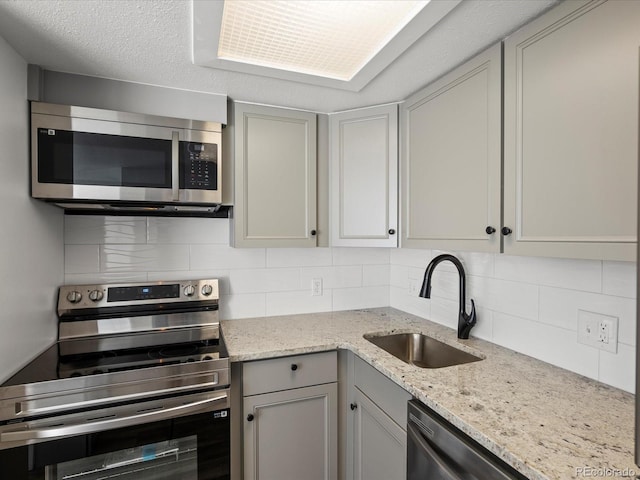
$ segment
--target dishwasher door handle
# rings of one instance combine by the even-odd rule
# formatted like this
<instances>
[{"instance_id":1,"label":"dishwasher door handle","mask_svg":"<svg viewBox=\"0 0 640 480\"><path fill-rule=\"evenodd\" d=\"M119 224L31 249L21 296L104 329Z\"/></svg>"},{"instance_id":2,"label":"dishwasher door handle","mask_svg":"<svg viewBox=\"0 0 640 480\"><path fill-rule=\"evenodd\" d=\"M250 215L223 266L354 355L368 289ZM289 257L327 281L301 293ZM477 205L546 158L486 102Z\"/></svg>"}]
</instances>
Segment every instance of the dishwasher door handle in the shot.
<instances>
[{"instance_id":1,"label":"dishwasher door handle","mask_svg":"<svg viewBox=\"0 0 640 480\"><path fill-rule=\"evenodd\" d=\"M443 480L466 480L476 477L461 476L453 469L447 460L437 453L433 447L426 441L418 428L411 422L409 421L407 431L410 442L414 442L418 448L420 453L428 460L430 465L432 465L438 469L441 476L437 478Z\"/></svg>"},{"instance_id":2,"label":"dishwasher door handle","mask_svg":"<svg viewBox=\"0 0 640 480\"><path fill-rule=\"evenodd\" d=\"M111 429L131 426L160 420L164 420L212 409L212 404L227 401L227 393L219 396L160 410L147 412L124 417L119 417L91 422L45 427L37 429L25 429L0 433L0 442L25 441L45 439L52 439L74 435L88 434Z\"/></svg>"}]
</instances>

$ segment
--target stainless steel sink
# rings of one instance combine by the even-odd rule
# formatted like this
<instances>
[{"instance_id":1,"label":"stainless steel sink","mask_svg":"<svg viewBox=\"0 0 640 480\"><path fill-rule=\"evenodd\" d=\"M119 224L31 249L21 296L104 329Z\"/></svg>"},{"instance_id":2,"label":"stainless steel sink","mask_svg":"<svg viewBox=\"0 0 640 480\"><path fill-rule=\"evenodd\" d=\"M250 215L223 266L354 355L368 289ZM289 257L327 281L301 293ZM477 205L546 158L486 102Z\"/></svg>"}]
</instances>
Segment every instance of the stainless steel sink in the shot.
<instances>
[{"instance_id":1,"label":"stainless steel sink","mask_svg":"<svg viewBox=\"0 0 640 480\"><path fill-rule=\"evenodd\" d=\"M401 334L379 335L364 335L365 339L371 342L404 362L423 368L439 368L463 364L483 360L481 358L446 344L428 336L416 333L401 333Z\"/></svg>"}]
</instances>

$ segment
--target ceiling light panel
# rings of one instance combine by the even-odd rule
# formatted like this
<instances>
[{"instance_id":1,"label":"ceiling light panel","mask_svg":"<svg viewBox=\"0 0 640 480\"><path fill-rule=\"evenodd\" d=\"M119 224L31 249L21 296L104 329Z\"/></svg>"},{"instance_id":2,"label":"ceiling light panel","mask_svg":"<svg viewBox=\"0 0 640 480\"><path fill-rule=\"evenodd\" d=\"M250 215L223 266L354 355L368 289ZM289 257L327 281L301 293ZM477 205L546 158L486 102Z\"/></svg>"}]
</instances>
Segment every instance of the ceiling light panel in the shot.
<instances>
[{"instance_id":1,"label":"ceiling light panel","mask_svg":"<svg viewBox=\"0 0 640 480\"><path fill-rule=\"evenodd\" d=\"M238 0L225 0L218 49L218 58L226 60L320 76L338 80L349 81L410 21L428 4L429 0Z\"/></svg>"}]
</instances>

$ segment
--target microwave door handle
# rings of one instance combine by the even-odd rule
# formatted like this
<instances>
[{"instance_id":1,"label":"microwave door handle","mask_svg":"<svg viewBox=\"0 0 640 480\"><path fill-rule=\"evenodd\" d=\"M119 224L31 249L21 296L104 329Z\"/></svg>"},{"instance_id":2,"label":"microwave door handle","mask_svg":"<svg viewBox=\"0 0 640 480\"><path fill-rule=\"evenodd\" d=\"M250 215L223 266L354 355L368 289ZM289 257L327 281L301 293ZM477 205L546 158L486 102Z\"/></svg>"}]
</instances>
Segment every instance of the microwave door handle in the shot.
<instances>
[{"instance_id":1,"label":"microwave door handle","mask_svg":"<svg viewBox=\"0 0 640 480\"><path fill-rule=\"evenodd\" d=\"M27 441L45 439L52 439L75 435L88 434L110 429L126 427L155 421L169 419L185 415L211 410L211 405L220 402L226 403L228 397L226 393L215 397L161 410L141 413L121 418L114 418L91 422L57 426L46 428L5 432L0 435L0 442Z\"/></svg>"},{"instance_id":2,"label":"microwave door handle","mask_svg":"<svg viewBox=\"0 0 640 480\"><path fill-rule=\"evenodd\" d=\"M179 155L179 131L172 131L172 170L171 168L172 176L171 180L172 190L172 200L178 203L179 199L179 170L180 166Z\"/></svg>"},{"instance_id":3,"label":"microwave door handle","mask_svg":"<svg viewBox=\"0 0 640 480\"><path fill-rule=\"evenodd\" d=\"M424 439L422 435L413 423L409 421L407 431L409 439L415 443L418 448L419 453L429 460L429 464L435 466L440 474L439 478L443 480L464 480L448 463L445 458L438 454L428 442ZM477 478L473 476L465 477L466 478Z\"/></svg>"}]
</instances>

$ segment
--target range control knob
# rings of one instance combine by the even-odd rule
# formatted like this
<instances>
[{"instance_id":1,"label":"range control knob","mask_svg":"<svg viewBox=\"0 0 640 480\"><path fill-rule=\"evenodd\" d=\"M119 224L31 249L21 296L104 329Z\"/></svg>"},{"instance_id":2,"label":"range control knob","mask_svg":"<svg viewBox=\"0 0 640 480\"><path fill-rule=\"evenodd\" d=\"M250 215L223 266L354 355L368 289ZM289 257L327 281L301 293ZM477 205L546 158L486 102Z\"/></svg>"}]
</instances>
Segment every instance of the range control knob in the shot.
<instances>
[{"instance_id":1,"label":"range control knob","mask_svg":"<svg viewBox=\"0 0 640 480\"><path fill-rule=\"evenodd\" d=\"M82 294L78 291L73 291L69 292L66 297L67 301L68 301L73 304L79 303L82 299Z\"/></svg>"},{"instance_id":2,"label":"range control knob","mask_svg":"<svg viewBox=\"0 0 640 480\"><path fill-rule=\"evenodd\" d=\"M211 285L207 284L205 284L204 286L203 284L201 291L204 296L208 296L212 294L213 288Z\"/></svg>"},{"instance_id":3,"label":"range control knob","mask_svg":"<svg viewBox=\"0 0 640 480\"><path fill-rule=\"evenodd\" d=\"M93 302L97 302L103 299L104 293L103 295L103 291L99 290L96 289L89 292L89 299L93 301Z\"/></svg>"},{"instance_id":4,"label":"range control knob","mask_svg":"<svg viewBox=\"0 0 640 480\"><path fill-rule=\"evenodd\" d=\"M195 293L195 287L192 285L187 285L184 289L184 295L190 297L194 295Z\"/></svg>"}]
</instances>

